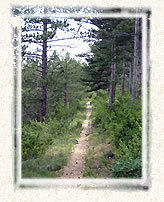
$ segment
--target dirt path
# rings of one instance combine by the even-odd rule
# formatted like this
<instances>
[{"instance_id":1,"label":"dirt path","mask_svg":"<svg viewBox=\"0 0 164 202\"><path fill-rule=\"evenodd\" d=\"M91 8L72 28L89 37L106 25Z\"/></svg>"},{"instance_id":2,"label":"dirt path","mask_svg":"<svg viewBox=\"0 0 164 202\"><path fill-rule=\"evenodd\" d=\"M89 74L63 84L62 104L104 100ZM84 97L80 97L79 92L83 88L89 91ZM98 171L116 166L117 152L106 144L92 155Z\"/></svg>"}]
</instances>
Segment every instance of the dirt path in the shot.
<instances>
[{"instance_id":1,"label":"dirt path","mask_svg":"<svg viewBox=\"0 0 164 202\"><path fill-rule=\"evenodd\" d=\"M85 163L85 155L87 154L89 145L88 141L89 127L88 122L89 124L89 118L92 112L92 108L90 104L90 102L88 102L87 105L87 110L86 119L83 123L82 128L82 130L80 134L80 138L78 140L78 144L75 145L73 149L68 163L67 166L64 167L63 172L64 170L62 177L65 178L81 178L83 175Z\"/></svg>"}]
</instances>

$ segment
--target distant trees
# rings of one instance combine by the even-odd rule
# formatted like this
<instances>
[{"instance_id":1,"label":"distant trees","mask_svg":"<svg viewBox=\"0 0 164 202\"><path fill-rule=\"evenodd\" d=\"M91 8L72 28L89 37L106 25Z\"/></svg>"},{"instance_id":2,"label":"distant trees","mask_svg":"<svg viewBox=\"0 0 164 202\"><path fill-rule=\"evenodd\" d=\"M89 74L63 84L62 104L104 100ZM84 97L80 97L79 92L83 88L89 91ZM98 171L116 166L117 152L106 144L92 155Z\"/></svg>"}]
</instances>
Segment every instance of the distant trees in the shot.
<instances>
[{"instance_id":1,"label":"distant trees","mask_svg":"<svg viewBox=\"0 0 164 202\"><path fill-rule=\"evenodd\" d=\"M43 122L47 112L47 86L46 82L47 70L47 61L48 63L47 53L51 40L55 35L58 28L61 29L67 28L69 24L66 22L67 20L61 21L63 20L54 20L46 16L48 14L49 10L48 8L44 7L42 8L32 8L31 7L30 12L28 8L18 8L14 10L14 14L15 13L27 14L29 12L33 13L42 12L45 16L44 18L29 18L31 17L24 18L24 23L22 29L22 43L24 44L24 48L22 54L24 59L27 58L34 58L41 61L41 65L40 63L41 69L41 80L42 78L41 87L42 95L40 101L40 121ZM32 51L28 49L28 45L29 45L32 43L38 46L37 51Z\"/></svg>"},{"instance_id":2,"label":"distant trees","mask_svg":"<svg viewBox=\"0 0 164 202\"><path fill-rule=\"evenodd\" d=\"M136 17L135 24L135 30L134 47L134 63L133 70L132 93L132 99L131 103L133 104L136 97L136 93L138 93L138 99L141 95L141 80L142 76L141 61L142 58L140 57L142 56L141 51L142 46L141 26L141 19L137 18ZM136 92L136 85L138 85L138 92Z\"/></svg>"},{"instance_id":3,"label":"distant trees","mask_svg":"<svg viewBox=\"0 0 164 202\"><path fill-rule=\"evenodd\" d=\"M83 65L78 62L70 57L69 53L66 53L66 56L60 59L58 56L52 57L48 64L48 73L47 77L48 89L47 87L48 93L48 107L51 108L57 106L58 103L63 104L66 108L71 106L74 101L83 97L84 92L84 88L81 83L80 79L82 72L82 67Z\"/></svg>"},{"instance_id":4,"label":"distant trees","mask_svg":"<svg viewBox=\"0 0 164 202\"><path fill-rule=\"evenodd\" d=\"M141 46L142 36L141 29L142 23L140 18L132 19L120 18L116 18L104 19L96 18L98 19L92 19L91 23L98 27L98 31L93 30L91 35L95 40L91 48L91 54L87 57L88 64L85 68L86 75L83 81L90 87L87 91L95 91L101 89L107 89L109 94L109 107L111 111L115 98L116 86L120 86L122 96L128 83L128 88L131 95L131 104L133 104L136 97L136 93L139 100L141 93L141 84L142 72L141 63L142 57Z\"/></svg>"},{"instance_id":5,"label":"distant trees","mask_svg":"<svg viewBox=\"0 0 164 202\"><path fill-rule=\"evenodd\" d=\"M19 7L17 8L13 8L13 12L14 16L19 15L29 14L38 16L36 17L25 16L23 19L22 28L22 55L23 59L22 63L23 67L23 91L22 95L23 101L23 119L28 120L31 115L32 120L33 119L41 120L39 121L43 122L45 117L51 110L55 110L55 107L64 100L65 105L70 107L74 99L78 99L83 94L83 90L82 86L80 82L81 64L74 60L70 58L68 53L65 58L61 59L57 56L55 51L51 57L48 56L48 51L56 45L51 45L51 42L62 40L66 40L63 38L53 38L56 34L57 29L65 30L69 31L67 19L63 19L57 18L53 19L46 14L53 13L57 13L64 12L70 9L63 9L40 7L36 8L28 7ZM35 91L34 95L38 94L36 97L32 95L29 95ZM40 15L44 14L44 17L38 17L39 13ZM71 28L71 32L73 33L74 28ZM33 77L33 81L30 81L30 75L32 79ZM40 102L40 110L38 108ZM34 108L34 103L36 104Z\"/></svg>"},{"instance_id":6,"label":"distant trees","mask_svg":"<svg viewBox=\"0 0 164 202\"><path fill-rule=\"evenodd\" d=\"M40 13L44 14L44 17L37 17L35 18L25 17L22 28L22 41L23 71L25 74L23 77L30 75L35 77L36 79L33 83L35 83L35 87L33 87L32 91L36 88L40 97L40 112L39 119L42 123L46 115L50 108L56 107L58 102L64 103L65 107L71 106L72 100L76 97L80 97L80 90L81 88L83 93L83 88L81 81L87 85L87 91L96 91L100 89L104 89L108 91L109 100L108 101L109 109L112 110L113 104L115 101L115 96L116 88L119 86L122 96L127 88L127 86L131 96L131 104L133 104L136 98L139 100L141 96L142 66L142 42L142 34L141 30L142 26L142 20L139 18L98 18L86 19L87 22L97 27L97 30L91 29L87 32L81 33L77 36L80 37L86 36L85 40L93 39L89 55L85 55L88 64L83 65L70 58L69 54L66 54L66 57L62 59L54 53L51 57L48 57L48 51L51 47L51 42L53 41L64 40L62 39L54 39L57 29L65 30L69 31L69 22L65 19L59 20L48 17L47 14L54 9L40 7L38 8L18 8L14 10L15 14L19 13L23 14L30 13ZM30 47L32 43L37 47L34 52ZM85 22L85 19L81 19L81 23ZM22 82L25 87L27 82ZM100 12L97 10L92 10L95 12ZM25 96L27 91L23 91ZM32 82L29 86L32 88ZM38 107L38 102L36 106Z\"/></svg>"},{"instance_id":7,"label":"distant trees","mask_svg":"<svg viewBox=\"0 0 164 202\"><path fill-rule=\"evenodd\" d=\"M66 108L71 107L74 102L79 100L83 98L85 89L81 83L80 79L82 72L82 67L83 65L78 62L74 59L70 58L69 52L66 56L60 59L58 55L57 56L55 52L49 59L47 66L46 79L45 77L47 101L46 104L47 113L49 114L56 111L57 106L62 106ZM37 71L37 68L40 68L41 62L38 60L28 59L26 64L24 61L22 72L22 103L23 109L22 116L23 120L28 121L31 119L35 119L40 120L40 98L42 97L42 93L41 89L43 85L42 84L43 81L41 77L43 71Z\"/></svg>"},{"instance_id":8,"label":"distant trees","mask_svg":"<svg viewBox=\"0 0 164 202\"><path fill-rule=\"evenodd\" d=\"M23 64L22 73L22 118L23 122L24 120L28 121L36 119L36 120L40 120L40 106L41 90L40 92L41 84L41 72L37 71L36 70L37 66L40 65L39 61L34 61L33 59L29 59L28 58L27 63Z\"/></svg>"}]
</instances>

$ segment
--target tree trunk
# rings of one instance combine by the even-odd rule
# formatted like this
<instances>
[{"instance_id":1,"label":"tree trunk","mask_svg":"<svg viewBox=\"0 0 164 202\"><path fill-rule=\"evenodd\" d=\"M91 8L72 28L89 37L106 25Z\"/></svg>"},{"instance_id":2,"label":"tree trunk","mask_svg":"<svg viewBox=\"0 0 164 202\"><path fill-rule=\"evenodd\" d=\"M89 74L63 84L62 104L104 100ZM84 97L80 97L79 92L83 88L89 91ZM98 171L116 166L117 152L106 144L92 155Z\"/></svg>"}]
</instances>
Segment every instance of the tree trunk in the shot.
<instances>
[{"instance_id":1,"label":"tree trunk","mask_svg":"<svg viewBox=\"0 0 164 202\"><path fill-rule=\"evenodd\" d=\"M138 56L138 88L137 97L138 101L141 95L141 91L142 85L141 86L142 82L142 32L141 34L142 26L142 19L139 19L139 34L138 38L139 37L138 41L139 45Z\"/></svg>"},{"instance_id":2,"label":"tree trunk","mask_svg":"<svg viewBox=\"0 0 164 202\"><path fill-rule=\"evenodd\" d=\"M132 65L130 61L129 63L129 76L128 80L129 78L128 84L128 88L131 95L132 95Z\"/></svg>"},{"instance_id":3,"label":"tree trunk","mask_svg":"<svg viewBox=\"0 0 164 202\"><path fill-rule=\"evenodd\" d=\"M116 83L115 79L116 69L116 62L115 47L115 41L113 41L113 49L112 47L113 51L113 59L112 64L111 79L111 83L110 94L110 98L109 105L110 111L112 111L113 105L115 98L115 93Z\"/></svg>"},{"instance_id":4,"label":"tree trunk","mask_svg":"<svg viewBox=\"0 0 164 202\"><path fill-rule=\"evenodd\" d=\"M115 89L116 85L115 78L116 64L113 64L112 67L111 77L111 81L110 96L110 110L112 110L113 105L115 98Z\"/></svg>"},{"instance_id":5,"label":"tree trunk","mask_svg":"<svg viewBox=\"0 0 164 202\"><path fill-rule=\"evenodd\" d=\"M47 67L47 27L48 21L47 23L47 18L44 18L43 21L43 43L42 60L42 96L41 100L40 117L40 121L43 122L44 120L45 115L46 117L46 106L47 98L46 83ZM44 13L48 12L47 11L46 7L44 10Z\"/></svg>"},{"instance_id":6,"label":"tree trunk","mask_svg":"<svg viewBox=\"0 0 164 202\"><path fill-rule=\"evenodd\" d=\"M133 71L132 86L132 95L131 104L133 104L136 97L136 83L138 64L138 60L139 54L138 56L139 50L139 39L138 41L139 35L139 18L136 18L135 25L135 31L134 46L134 62Z\"/></svg>"},{"instance_id":7,"label":"tree trunk","mask_svg":"<svg viewBox=\"0 0 164 202\"><path fill-rule=\"evenodd\" d=\"M123 96L125 89L126 78L125 69L125 63L123 60L123 68L122 79L121 92L122 97Z\"/></svg>"},{"instance_id":8,"label":"tree trunk","mask_svg":"<svg viewBox=\"0 0 164 202\"><path fill-rule=\"evenodd\" d=\"M110 77L108 74L108 96L109 100L108 98L109 104L109 110L110 108L110 101L111 97L110 99L111 95L111 86L112 88Z\"/></svg>"}]
</instances>

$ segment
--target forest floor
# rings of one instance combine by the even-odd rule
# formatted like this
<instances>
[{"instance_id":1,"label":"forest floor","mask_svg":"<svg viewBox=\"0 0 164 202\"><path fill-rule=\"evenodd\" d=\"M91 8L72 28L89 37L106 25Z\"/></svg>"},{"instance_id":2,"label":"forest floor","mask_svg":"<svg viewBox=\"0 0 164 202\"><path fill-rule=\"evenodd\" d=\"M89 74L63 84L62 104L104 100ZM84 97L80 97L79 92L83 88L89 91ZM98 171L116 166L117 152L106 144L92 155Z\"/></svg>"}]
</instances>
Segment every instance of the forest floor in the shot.
<instances>
[{"instance_id":1,"label":"forest floor","mask_svg":"<svg viewBox=\"0 0 164 202\"><path fill-rule=\"evenodd\" d=\"M36 158L31 158L23 161L22 166L23 172L23 177L51 177L70 178L74 179L87 178L105 178L112 177L111 169L109 167L112 163L113 158L112 149L111 138L100 130L94 127L92 123L93 119L93 108L89 102L87 102L87 106L85 111L78 113L76 117L72 120L70 128L63 135L59 135L55 137L54 143L47 149L43 155Z\"/></svg>"},{"instance_id":2,"label":"forest floor","mask_svg":"<svg viewBox=\"0 0 164 202\"><path fill-rule=\"evenodd\" d=\"M74 146L70 157L68 163L63 169L63 175L60 177L67 178L77 178L79 179L83 177L83 173L85 169L85 158L88 152L89 145L88 141L88 137L90 129L89 123L90 119L89 119L92 112L92 108L90 102L88 102L87 105L86 121L85 119L82 126L82 130L80 134L80 138L77 140L77 144Z\"/></svg>"}]
</instances>

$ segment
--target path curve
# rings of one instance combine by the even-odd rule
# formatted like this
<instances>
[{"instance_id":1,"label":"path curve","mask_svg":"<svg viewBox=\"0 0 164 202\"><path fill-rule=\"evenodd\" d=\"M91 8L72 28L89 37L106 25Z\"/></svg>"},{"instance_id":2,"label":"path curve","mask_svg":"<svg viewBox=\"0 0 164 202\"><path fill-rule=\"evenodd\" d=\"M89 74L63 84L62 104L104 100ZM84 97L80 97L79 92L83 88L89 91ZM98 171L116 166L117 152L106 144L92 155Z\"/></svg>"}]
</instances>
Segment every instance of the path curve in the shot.
<instances>
[{"instance_id":1,"label":"path curve","mask_svg":"<svg viewBox=\"0 0 164 202\"><path fill-rule=\"evenodd\" d=\"M65 178L75 178L79 179L82 178L85 167L85 157L88 151L89 145L88 141L89 127L89 119L92 112L92 108L90 102L88 102L87 105L86 121L85 119L82 126L82 130L80 134L80 138L78 140L78 144L76 144L73 148L68 164L63 168L63 173L62 177Z\"/></svg>"}]
</instances>

